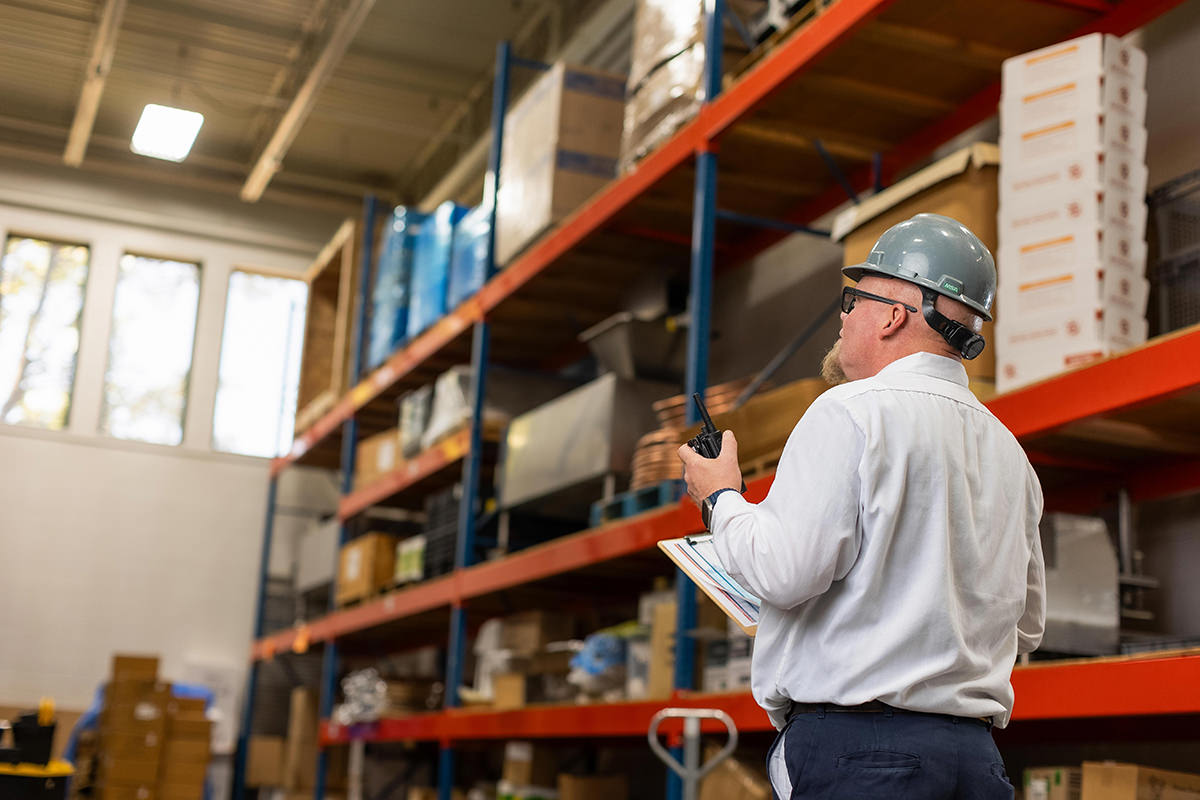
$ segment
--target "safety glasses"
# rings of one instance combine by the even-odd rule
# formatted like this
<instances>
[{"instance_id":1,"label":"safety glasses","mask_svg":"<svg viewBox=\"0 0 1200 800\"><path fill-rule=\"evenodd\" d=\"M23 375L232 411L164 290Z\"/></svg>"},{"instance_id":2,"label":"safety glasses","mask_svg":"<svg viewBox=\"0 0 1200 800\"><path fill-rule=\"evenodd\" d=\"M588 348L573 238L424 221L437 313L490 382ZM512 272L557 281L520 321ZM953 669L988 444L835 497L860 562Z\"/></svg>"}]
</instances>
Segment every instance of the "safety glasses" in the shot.
<instances>
[{"instance_id":1,"label":"safety glasses","mask_svg":"<svg viewBox=\"0 0 1200 800\"><path fill-rule=\"evenodd\" d=\"M901 301L877 295L863 291L853 287L844 287L841 300L841 309L843 313L849 314L853 309L858 298L880 302L891 305L900 305L908 311L914 313L918 312L918 309Z\"/></svg>"}]
</instances>

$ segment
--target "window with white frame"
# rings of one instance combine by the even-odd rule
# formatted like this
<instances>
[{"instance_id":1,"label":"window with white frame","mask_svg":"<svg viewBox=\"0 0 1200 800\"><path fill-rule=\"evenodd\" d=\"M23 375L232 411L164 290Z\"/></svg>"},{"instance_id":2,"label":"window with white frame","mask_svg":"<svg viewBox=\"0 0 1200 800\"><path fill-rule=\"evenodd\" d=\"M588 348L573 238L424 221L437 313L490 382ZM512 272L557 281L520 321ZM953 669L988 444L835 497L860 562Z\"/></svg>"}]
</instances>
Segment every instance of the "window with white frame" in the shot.
<instances>
[{"instance_id":1,"label":"window with white frame","mask_svg":"<svg viewBox=\"0 0 1200 800\"><path fill-rule=\"evenodd\" d=\"M197 319L200 283L200 266L196 263L125 253L120 260L110 331L108 360L102 396L101 430L113 437L176 446L183 441L184 422Z\"/></svg>"},{"instance_id":2,"label":"window with white frame","mask_svg":"<svg viewBox=\"0 0 1200 800\"><path fill-rule=\"evenodd\" d=\"M80 341L80 321L84 300L90 253L88 246L10 234L6 241L0 265L0 422L50 429L63 429L67 426Z\"/></svg>"},{"instance_id":3,"label":"window with white frame","mask_svg":"<svg viewBox=\"0 0 1200 800\"><path fill-rule=\"evenodd\" d=\"M253 456L270 457L285 453L291 446L298 388L308 286L303 281L236 269L229 279L213 425L213 446L215 450Z\"/></svg>"}]
</instances>

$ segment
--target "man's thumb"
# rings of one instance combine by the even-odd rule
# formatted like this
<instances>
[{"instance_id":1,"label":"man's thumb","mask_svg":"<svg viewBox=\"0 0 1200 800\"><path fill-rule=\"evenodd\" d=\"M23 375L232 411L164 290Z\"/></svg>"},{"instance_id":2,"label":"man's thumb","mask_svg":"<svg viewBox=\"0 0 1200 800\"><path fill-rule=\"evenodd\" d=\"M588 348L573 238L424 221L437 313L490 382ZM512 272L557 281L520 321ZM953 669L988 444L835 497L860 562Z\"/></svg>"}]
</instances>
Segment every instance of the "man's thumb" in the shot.
<instances>
[{"instance_id":1,"label":"man's thumb","mask_svg":"<svg viewBox=\"0 0 1200 800\"><path fill-rule=\"evenodd\" d=\"M723 433L722 444L722 453L728 452L732 452L736 461L737 451L737 441L734 433L730 430L725 430Z\"/></svg>"}]
</instances>

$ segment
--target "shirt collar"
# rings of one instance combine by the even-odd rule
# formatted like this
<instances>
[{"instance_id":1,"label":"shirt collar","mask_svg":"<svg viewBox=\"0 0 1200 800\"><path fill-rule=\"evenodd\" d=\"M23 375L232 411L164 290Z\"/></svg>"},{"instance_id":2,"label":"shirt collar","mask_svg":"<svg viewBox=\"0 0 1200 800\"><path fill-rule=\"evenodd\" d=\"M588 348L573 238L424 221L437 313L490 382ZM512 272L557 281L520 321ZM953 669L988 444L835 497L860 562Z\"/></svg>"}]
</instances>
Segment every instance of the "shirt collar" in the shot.
<instances>
[{"instance_id":1,"label":"shirt collar","mask_svg":"<svg viewBox=\"0 0 1200 800\"><path fill-rule=\"evenodd\" d=\"M925 352L918 352L896 360L880 370L879 375L890 374L912 373L946 380L968 388L968 379L965 368L960 360Z\"/></svg>"}]
</instances>

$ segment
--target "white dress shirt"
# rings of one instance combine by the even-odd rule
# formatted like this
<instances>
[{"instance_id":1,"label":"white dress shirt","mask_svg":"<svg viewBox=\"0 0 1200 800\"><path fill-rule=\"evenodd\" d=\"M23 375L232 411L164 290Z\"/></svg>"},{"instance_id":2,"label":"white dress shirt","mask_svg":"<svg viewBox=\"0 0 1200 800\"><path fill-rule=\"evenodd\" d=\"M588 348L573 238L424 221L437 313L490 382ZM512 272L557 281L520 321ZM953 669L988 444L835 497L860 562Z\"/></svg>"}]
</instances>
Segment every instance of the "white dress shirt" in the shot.
<instances>
[{"instance_id":1,"label":"white dress shirt","mask_svg":"<svg viewBox=\"0 0 1200 800\"><path fill-rule=\"evenodd\" d=\"M752 691L778 729L785 723L790 701L850 705L879 700L901 709L990 719L1001 728L1008 723L1014 700L1009 677L1017 655L1035 649L1042 638L1045 611L1044 570L1038 527L1042 509L1041 485L1015 437L970 393L965 369L957 360L920 352L892 363L874 376L829 389L808 409L787 440L769 495L757 505L730 491L719 496L712 517L715 550L728 573L764 601L752 662Z\"/></svg>"}]
</instances>

